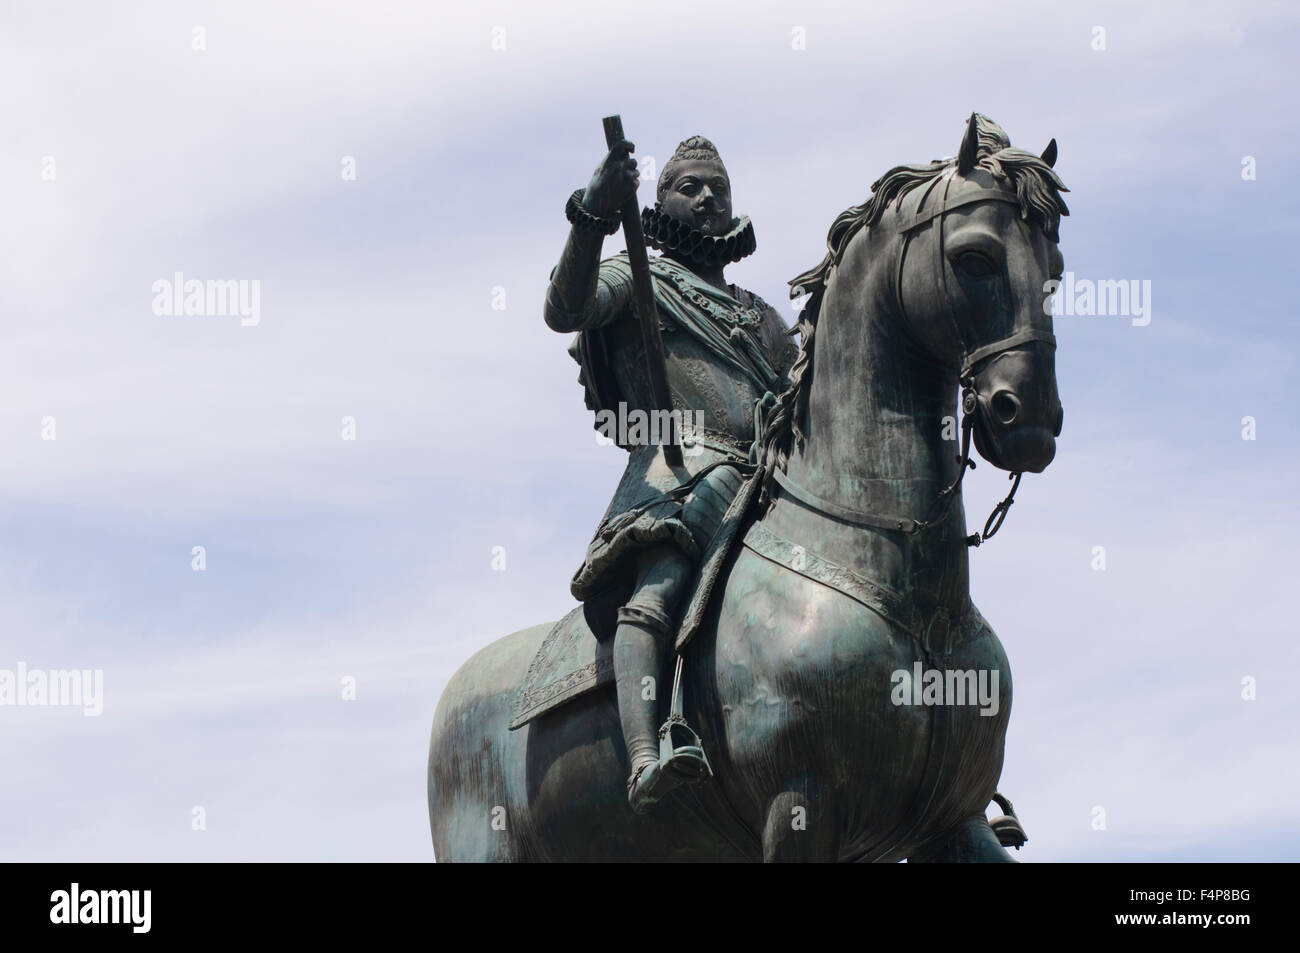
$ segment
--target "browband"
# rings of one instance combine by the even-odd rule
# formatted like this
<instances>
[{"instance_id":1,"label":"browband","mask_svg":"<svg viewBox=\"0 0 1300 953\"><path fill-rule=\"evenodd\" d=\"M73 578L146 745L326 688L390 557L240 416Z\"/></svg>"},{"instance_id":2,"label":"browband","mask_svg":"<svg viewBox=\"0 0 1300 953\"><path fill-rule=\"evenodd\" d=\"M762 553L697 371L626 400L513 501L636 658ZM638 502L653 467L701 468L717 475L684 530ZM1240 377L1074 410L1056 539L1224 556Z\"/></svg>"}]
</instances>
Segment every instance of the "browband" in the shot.
<instances>
[{"instance_id":1,"label":"browband","mask_svg":"<svg viewBox=\"0 0 1300 953\"><path fill-rule=\"evenodd\" d=\"M901 233L907 233L952 210L963 206L986 201L1002 201L1019 205L1021 200L1014 194L1000 189L980 189L944 202L941 206L924 211L918 211L907 224L900 229ZM924 205L924 197L921 204Z\"/></svg>"}]
</instances>

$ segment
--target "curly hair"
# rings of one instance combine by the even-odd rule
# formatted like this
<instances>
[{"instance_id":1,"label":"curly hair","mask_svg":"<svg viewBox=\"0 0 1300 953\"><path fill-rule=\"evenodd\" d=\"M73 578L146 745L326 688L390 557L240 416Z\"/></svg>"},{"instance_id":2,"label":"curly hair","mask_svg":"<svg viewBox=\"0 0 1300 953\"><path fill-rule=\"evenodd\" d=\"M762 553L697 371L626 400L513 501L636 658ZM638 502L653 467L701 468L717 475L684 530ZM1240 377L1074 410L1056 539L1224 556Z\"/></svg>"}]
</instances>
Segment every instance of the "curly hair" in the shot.
<instances>
[{"instance_id":1,"label":"curly hair","mask_svg":"<svg viewBox=\"0 0 1300 953\"><path fill-rule=\"evenodd\" d=\"M723 164L715 145L708 139L697 134L682 141L664 166L657 184L656 200L661 203L672 182L675 167L684 161L695 160L711 160Z\"/></svg>"}]
</instances>

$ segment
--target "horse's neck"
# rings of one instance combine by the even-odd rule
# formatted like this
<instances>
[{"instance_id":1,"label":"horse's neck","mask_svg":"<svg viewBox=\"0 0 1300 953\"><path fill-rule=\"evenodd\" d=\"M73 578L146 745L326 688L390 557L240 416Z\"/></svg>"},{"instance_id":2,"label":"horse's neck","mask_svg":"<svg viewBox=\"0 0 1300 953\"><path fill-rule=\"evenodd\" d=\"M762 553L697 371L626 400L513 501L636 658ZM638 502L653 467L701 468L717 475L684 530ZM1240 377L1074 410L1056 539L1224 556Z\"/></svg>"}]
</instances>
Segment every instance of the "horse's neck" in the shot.
<instances>
[{"instance_id":1,"label":"horse's neck","mask_svg":"<svg viewBox=\"0 0 1300 953\"><path fill-rule=\"evenodd\" d=\"M882 291L865 307L836 297L832 288L827 294L816 329L813 375L808 403L807 438L802 447L792 447L786 475L793 482L821 499L874 515L926 520L943 488L956 478L960 444L956 418L956 382L917 352L903 334L890 297ZM816 553L915 598L922 607L944 606L956 612L969 598L968 557L962 501L957 498L941 525L911 536L850 524L815 512L778 489L776 504L763 520L770 529Z\"/></svg>"}]
</instances>

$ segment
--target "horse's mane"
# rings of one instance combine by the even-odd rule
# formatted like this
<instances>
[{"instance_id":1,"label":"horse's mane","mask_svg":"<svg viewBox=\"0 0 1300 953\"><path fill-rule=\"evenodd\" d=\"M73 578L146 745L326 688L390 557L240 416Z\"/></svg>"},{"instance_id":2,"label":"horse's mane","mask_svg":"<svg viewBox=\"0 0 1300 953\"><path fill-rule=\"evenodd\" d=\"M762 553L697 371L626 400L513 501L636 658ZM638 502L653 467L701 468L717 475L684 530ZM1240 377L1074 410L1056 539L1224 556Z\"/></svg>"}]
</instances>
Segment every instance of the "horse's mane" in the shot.
<instances>
[{"instance_id":1,"label":"horse's mane","mask_svg":"<svg viewBox=\"0 0 1300 953\"><path fill-rule=\"evenodd\" d=\"M761 457L770 475L773 467L785 468L792 442L804 443L808 397L812 377L816 327L820 307L832 269L851 239L860 231L878 222L886 210L918 186L931 181L957 166L957 157L920 165L896 165L872 184L870 197L863 203L846 209L833 222L827 236L828 253L818 265L790 280L792 300L806 293L811 295L789 335L801 335L799 354L790 373L790 386L781 394L766 427ZM1023 217L1038 224L1052 241L1059 241L1059 218L1070 213L1060 193L1068 190L1045 158L1011 147L1007 134L995 122L980 114L975 114L978 147L976 165L1015 188Z\"/></svg>"}]
</instances>

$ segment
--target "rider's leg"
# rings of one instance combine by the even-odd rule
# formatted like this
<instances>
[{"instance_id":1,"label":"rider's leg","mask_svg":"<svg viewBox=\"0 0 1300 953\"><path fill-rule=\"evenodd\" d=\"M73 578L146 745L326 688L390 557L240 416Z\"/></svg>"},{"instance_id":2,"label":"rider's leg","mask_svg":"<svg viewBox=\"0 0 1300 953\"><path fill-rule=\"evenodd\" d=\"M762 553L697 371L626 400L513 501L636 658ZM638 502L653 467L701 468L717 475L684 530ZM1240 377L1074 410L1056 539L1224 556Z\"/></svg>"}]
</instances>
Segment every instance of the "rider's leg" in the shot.
<instances>
[{"instance_id":1,"label":"rider's leg","mask_svg":"<svg viewBox=\"0 0 1300 953\"><path fill-rule=\"evenodd\" d=\"M659 761L659 699L662 695L665 656L670 643L676 610L692 571L690 559L676 547L666 544L648 549L640 555L633 595L619 613L613 648L613 656L621 725L630 763L629 796L634 809L643 809L653 803L644 797L646 789L637 784Z\"/></svg>"}]
</instances>

